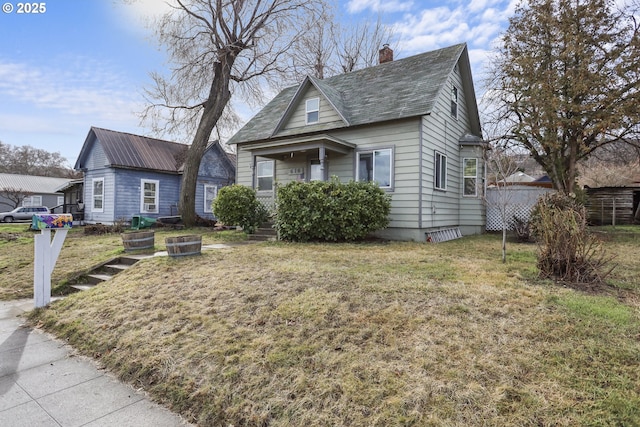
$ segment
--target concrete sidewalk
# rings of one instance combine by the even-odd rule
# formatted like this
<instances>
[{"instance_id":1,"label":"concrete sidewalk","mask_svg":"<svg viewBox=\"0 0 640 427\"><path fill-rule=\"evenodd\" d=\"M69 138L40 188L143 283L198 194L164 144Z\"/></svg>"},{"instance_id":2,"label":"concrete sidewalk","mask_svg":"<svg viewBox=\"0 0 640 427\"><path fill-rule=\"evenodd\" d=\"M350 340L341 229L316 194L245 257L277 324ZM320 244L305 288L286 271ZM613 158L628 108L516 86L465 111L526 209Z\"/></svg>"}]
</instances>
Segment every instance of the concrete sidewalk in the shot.
<instances>
[{"instance_id":1,"label":"concrete sidewalk","mask_svg":"<svg viewBox=\"0 0 640 427\"><path fill-rule=\"evenodd\" d=\"M177 415L147 399L144 394L120 382L96 365L93 360L75 355L71 347L47 334L23 326L23 319L17 316L33 308L34 300L0 301L0 427L16 426L23 427L56 426L154 426L189 426Z\"/></svg>"}]
</instances>

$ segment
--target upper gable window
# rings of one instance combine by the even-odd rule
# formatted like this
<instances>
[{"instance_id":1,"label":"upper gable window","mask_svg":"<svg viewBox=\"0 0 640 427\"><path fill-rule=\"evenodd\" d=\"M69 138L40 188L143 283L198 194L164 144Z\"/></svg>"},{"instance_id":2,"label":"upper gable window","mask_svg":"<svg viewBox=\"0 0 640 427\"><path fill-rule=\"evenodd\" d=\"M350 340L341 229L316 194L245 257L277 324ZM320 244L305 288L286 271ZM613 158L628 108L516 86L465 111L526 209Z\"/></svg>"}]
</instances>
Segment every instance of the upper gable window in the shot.
<instances>
[{"instance_id":1,"label":"upper gable window","mask_svg":"<svg viewBox=\"0 0 640 427\"><path fill-rule=\"evenodd\" d=\"M318 123L319 119L319 98L314 98L306 100L306 124L311 124Z\"/></svg>"},{"instance_id":2,"label":"upper gable window","mask_svg":"<svg viewBox=\"0 0 640 427\"><path fill-rule=\"evenodd\" d=\"M451 99L451 113L452 117L457 118L458 116L458 90L456 86L452 86Z\"/></svg>"}]
</instances>

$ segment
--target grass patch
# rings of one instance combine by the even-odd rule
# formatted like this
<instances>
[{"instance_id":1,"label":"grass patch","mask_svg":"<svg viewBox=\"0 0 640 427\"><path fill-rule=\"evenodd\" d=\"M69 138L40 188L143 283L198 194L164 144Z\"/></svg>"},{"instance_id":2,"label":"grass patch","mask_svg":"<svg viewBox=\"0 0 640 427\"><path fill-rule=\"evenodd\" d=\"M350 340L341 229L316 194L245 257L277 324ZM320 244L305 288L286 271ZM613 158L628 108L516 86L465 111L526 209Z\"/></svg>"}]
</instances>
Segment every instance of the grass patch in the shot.
<instances>
[{"instance_id":1,"label":"grass patch","mask_svg":"<svg viewBox=\"0 0 640 427\"><path fill-rule=\"evenodd\" d=\"M92 235L85 235L81 226L69 230L52 275L52 294L57 295L64 295L70 292L67 284L76 277L97 265L123 254L124 250L120 234ZM0 300L9 300L23 298L31 298L33 294L33 272L34 236L37 232L29 230L29 224L14 224L0 224ZM188 234L202 234L204 244L241 241L247 238L244 233L233 231L215 231L205 228L196 228L185 230L156 229L156 250L165 250L164 237Z\"/></svg>"},{"instance_id":2,"label":"grass patch","mask_svg":"<svg viewBox=\"0 0 640 427\"><path fill-rule=\"evenodd\" d=\"M636 287L629 285L624 298L585 295L546 283L530 282L525 276L535 262L535 245L510 244L507 264L500 262L500 236L481 236L438 244L401 243L333 244L272 243L240 246L182 259L156 258L140 262L105 285L71 296L31 315L31 321L63 337L82 352L96 357L113 372L200 425L292 426L348 425L352 426L585 425L640 425L640 345L639 306L635 303Z\"/></svg>"}]
</instances>

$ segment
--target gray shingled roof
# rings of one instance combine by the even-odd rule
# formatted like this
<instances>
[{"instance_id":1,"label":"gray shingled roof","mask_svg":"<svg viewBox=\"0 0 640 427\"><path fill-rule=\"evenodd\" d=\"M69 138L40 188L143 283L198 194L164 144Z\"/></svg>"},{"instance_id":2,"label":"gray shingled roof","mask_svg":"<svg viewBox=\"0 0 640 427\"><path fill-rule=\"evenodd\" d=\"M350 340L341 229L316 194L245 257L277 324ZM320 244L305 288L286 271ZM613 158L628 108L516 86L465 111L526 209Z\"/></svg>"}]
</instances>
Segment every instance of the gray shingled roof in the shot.
<instances>
[{"instance_id":1,"label":"gray shingled roof","mask_svg":"<svg viewBox=\"0 0 640 427\"><path fill-rule=\"evenodd\" d=\"M432 112L436 100L452 71L466 48L466 43L452 46L321 80L308 78L300 85L284 89L229 140L228 144L238 144L272 138L278 127L295 103L294 97L304 91L302 85L313 84L328 99L347 121L343 126L353 126L424 115ZM325 125L315 125L293 130L287 130L286 135L329 130ZM283 132L277 136L284 136Z\"/></svg>"},{"instance_id":2,"label":"gray shingled roof","mask_svg":"<svg viewBox=\"0 0 640 427\"><path fill-rule=\"evenodd\" d=\"M39 176L0 173L0 188L14 189L36 194L54 194L58 192L58 187L59 187L67 183L72 180L68 178L45 177Z\"/></svg>"}]
</instances>

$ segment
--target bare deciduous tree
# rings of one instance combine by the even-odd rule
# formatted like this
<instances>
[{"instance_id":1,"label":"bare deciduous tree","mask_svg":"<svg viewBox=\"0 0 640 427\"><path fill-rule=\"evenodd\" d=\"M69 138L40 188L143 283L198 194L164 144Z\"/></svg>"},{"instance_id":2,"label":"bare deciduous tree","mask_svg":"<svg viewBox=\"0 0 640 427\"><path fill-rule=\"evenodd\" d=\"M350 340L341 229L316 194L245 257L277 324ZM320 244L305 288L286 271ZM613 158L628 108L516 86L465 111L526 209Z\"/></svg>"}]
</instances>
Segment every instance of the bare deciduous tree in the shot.
<instances>
[{"instance_id":1,"label":"bare deciduous tree","mask_svg":"<svg viewBox=\"0 0 640 427\"><path fill-rule=\"evenodd\" d=\"M319 20L308 23L305 33L300 40L298 56L295 61L297 65L295 78L306 75L310 75L321 79L335 75L345 73L372 66L377 65L379 57L379 50L386 44L392 45L395 37L392 27L384 25L380 19L374 22L365 20L356 23L346 24L337 22L330 9L326 9Z\"/></svg>"},{"instance_id":2,"label":"bare deciduous tree","mask_svg":"<svg viewBox=\"0 0 640 427\"><path fill-rule=\"evenodd\" d=\"M30 196L32 193L19 189L11 187L0 188L0 197L8 201L0 201L0 204L5 205L10 207L10 210L14 209L20 206L25 198Z\"/></svg>"},{"instance_id":3,"label":"bare deciduous tree","mask_svg":"<svg viewBox=\"0 0 640 427\"><path fill-rule=\"evenodd\" d=\"M0 173L4 173L30 175L60 177L74 177L74 171L67 166L67 160L58 152L53 153L26 145L26 146L14 146L0 142Z\"/></svg>"},{"instance_id":4,"label":"bare deciduous tree","mask_svg":"<svg viewBox=\"0 0 640 427\"><path fill-rule=\"evenodd\" d=\"M193 137L184 166L179 206L184 223L190 225L195 223L195 192L199 165L212 133L222 131L225 123L233 122L236 117L230 105L232 94L238 94L246 101L261 102L264 88L270 84L277 85L276 77L291 74L296 45L303 33L305 20L322 12L323 3L298 0L176 0L176 6L159 20L156 26L158 40L167 50L172 66L171 76L167 78L153 73L154 87L146 92L151 105L143 112L142 119L152 121L155 131L180 134L186 130Z\"/></svg>"},{"instance_id":5,"label":"bare deciduous tree","mask_svg":"<svg viewBox=\"0 0 640 427\"><path fill-rule=\"evenodd\" d=\"M495 208L499 213L501 222L502 234L502 262L505 263L507 254L507 234L512 219L509 214L512 201L513 192L509 189L510 183L507 179L520 170L519 156L510 149L497 146L490 150L485 150L485 163L487 170L488 183L493 193L493 197L485 196L485 201L487 205Z\"/></svg>"}]
</instances>

